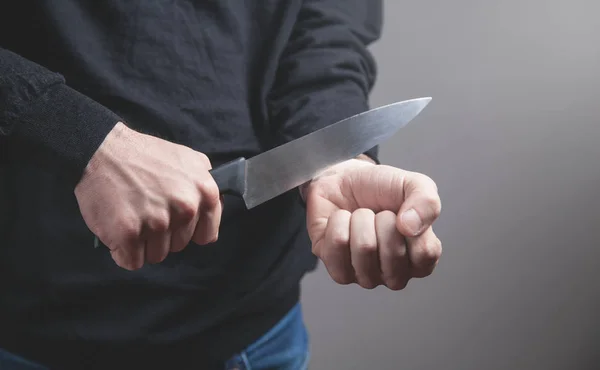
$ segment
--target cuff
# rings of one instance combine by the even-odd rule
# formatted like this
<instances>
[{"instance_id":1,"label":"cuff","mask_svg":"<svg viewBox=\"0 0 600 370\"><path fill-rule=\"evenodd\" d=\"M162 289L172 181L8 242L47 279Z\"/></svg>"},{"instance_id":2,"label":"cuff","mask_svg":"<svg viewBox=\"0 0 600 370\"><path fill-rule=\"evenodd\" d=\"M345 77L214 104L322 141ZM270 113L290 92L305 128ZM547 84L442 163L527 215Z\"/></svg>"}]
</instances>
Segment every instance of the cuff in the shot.
<instances>
[{"instance_id":1,"label":"cuff","mask_svg":"<svg viewBox=\"0 0 600 370\"><path fill-rule=\"evenodd\" d=\"M371 159L377 164L381 164L380 160L379 159L379 147L377 146L373 148L372 148L365 152L363 154Z\"/></svg>"}]
</instances>

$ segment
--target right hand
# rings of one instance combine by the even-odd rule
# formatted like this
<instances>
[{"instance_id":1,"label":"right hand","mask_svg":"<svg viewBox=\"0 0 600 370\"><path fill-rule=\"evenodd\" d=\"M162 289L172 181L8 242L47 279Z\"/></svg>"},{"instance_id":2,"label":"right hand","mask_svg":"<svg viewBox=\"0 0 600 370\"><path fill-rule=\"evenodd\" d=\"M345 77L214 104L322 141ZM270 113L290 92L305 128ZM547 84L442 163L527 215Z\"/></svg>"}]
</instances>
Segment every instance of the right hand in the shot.
<instances>
[{"instance_id":1,"label":"right hand","mask_svg":"<svg viewBox=\"0 0 600 370\"><path fill-rule=\"evenodd\" d=\"M217 240L222 211L222 205L218 188L210 173L211 165L207 156L190 148L137 132L126 127L120 121L107 136L92 158L74 191L83 217L88 227L110 250L113 259L118 266L130 270L140 269L146 263L161 263L170 252L180 252L192 241L202 246Z\"/></svg>"}]
</instances>

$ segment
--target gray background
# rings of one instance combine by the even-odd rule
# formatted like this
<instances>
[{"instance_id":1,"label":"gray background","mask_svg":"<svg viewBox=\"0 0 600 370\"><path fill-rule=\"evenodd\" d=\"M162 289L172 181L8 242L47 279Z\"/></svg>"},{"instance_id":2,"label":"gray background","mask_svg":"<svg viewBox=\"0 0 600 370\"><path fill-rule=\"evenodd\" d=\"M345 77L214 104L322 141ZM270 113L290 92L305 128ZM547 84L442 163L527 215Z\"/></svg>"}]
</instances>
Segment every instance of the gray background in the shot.
<instances>
[{"instance_id":1,"label":"gray background","mask_svg":"<svg viewBox=\"0 0 600 370\"><path fill-rule=\"evenodd\" d=\"M418 96L433 96L433 101L415 121L382 148L382 158L385 163L428 174L438 183L443 204L442 215L435 229L444 244L444 252L436 273L425 279L412 281L404 292L392 292L383 288L367 291L355 286L339 286L330 279L323 266L305 278L303 303L312 341L312 369L479 369L600 369L600 273L599 262L600 198L600 103L600 4L597 0L413 1L388 0L385 4L385 31L382 40L373 47L381 73L372 97L373 107Z\"/></svg>"}]
</instances>

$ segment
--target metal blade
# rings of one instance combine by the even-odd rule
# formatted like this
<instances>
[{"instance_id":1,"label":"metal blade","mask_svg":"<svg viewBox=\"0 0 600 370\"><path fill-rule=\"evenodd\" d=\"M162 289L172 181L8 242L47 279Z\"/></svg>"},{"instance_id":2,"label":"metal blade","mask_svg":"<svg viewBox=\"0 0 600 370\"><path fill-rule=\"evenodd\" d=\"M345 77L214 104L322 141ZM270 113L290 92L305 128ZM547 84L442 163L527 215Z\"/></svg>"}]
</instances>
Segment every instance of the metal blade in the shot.
<instances>
[{"instance_id":1,"label":"metal blade","mask_svg":"<svg viewBox=\"0 0 600 370\"><path fill-rule=\"evenodd\" d=\"M343 120L248 159L246 165L246 190L243 197L248 208L252 208L292 189L310 180L326 168L341 162L351 159L383 142L407 124L422 111L432 98L426 97L394 103L367 111Z\"/></svg>"}]
</instances>

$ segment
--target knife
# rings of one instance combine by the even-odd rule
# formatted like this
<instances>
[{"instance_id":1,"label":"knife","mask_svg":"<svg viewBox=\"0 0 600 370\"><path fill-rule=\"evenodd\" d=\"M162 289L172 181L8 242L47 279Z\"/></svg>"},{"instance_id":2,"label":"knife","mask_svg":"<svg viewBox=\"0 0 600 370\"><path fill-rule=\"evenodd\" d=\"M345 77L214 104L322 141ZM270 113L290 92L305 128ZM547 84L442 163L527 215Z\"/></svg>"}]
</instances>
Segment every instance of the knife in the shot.
<instances>
[{"instance_id":1,"label":"knife","mask_svg":"<svg viewBox=\"0 0 600 370\"><path fill-rule=\"evenodd\" d=\"M366 111L342 120L248 159L240 157L215 168L210 171L222 194L229 194L241 197L249 210L307 182L328 167L353 158L380 144L406 125L422 111L431 100L429 96L394 103Z\"/></svg>"},{"instance_id":2,"label":"knife","mask_svg":"<svg viewBox=\"0 0 600 370\"><path fill-rule=\"evenodd\" d=\"M210 170L221 194L229 194L243 198L247 209L253 208L305 183L327 168L331 166L353 158L382 143L415 118L431 101L431 97L424 97L394 103L366 111L342 120L289 142L247 159L240 157ZM102 244L96 236L93 247L97 248Z\"/></svg>"}]
</instances>

